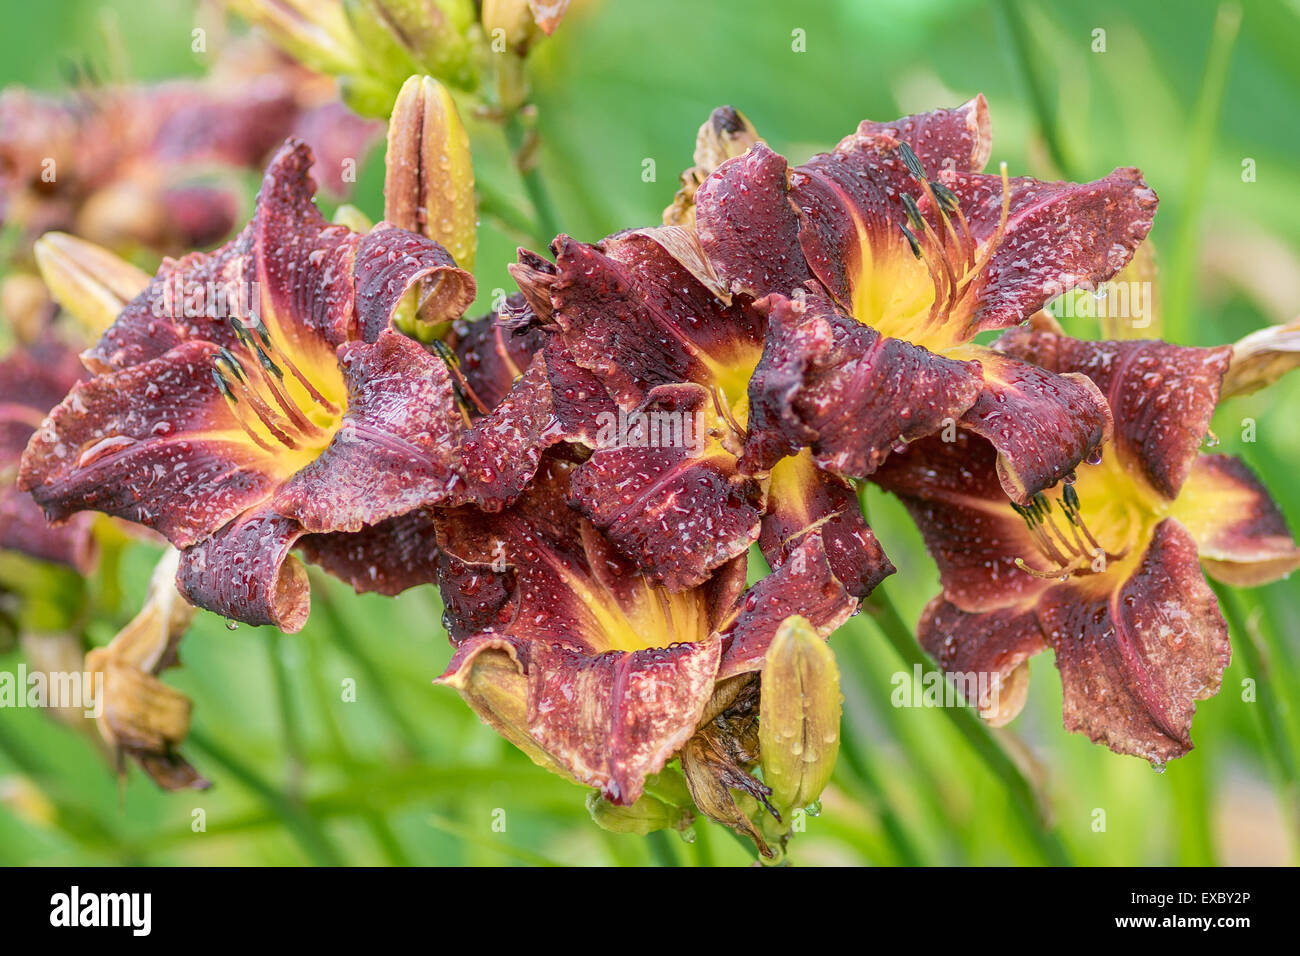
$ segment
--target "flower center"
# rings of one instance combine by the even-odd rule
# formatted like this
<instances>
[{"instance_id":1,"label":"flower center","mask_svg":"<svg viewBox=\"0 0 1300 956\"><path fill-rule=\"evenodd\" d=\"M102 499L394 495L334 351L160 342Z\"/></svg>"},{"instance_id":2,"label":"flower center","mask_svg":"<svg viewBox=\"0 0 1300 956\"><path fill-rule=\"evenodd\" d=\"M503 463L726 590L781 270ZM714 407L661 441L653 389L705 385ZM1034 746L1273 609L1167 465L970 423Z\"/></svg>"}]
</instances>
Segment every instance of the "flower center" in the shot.
<instances>
[{"instance_id":1,"label":"flower center","mask_svg":"<svg viewBox=\"0 0 1300 956\"><path fill-rule=\"evenodd\" d=\"M956 195L941 183L927 178L918 158L906 143L899 143L899 153L939 220L936 226L923 216L915 199L907 193L900 194L907 222L899 224L902 241L880 241L864 234L861 241L862 265L852 290L853 316L886 336L905 340L938 352L969 340L972 333L966 320L972 311L970 297L976 279L982 274L1003 237L1009 214L1010 192L1006 166L1002 166L1002 202L998 226L991 237L981 245L974 238Z\"/></svg>"},{"instance_id":2,"label":"flower center","mask_svg":"<svg viewBox=\"0 0 1300 956\"><path fill-rule=\"evenodd\" d=\"M1162 513L1161 500L1127 473L1112 453L1099 464L1080 464L1075 481L1036 496L1028 506L1009 504L1025 521L1037 551L1032 563L1017 557L1016 566L1037 577L1065 581L1071 578L1101 575L1119 564L1140 558L1141 547Z\"/></svg>"},{"instance_id":3,"label":"flower center","mask_svg":"<svg viewBox=\"0 0 1300 956\"><path fill-rule=\"evenodd\" d=\"M745 349L730 361L708 363L713 380L709 388L713 401L713 410L716 414L716 419L708 430L709 435L718 440L732 454L739 456L742 450L747 429L749 410L748 385L761 356L761 347L754 347Z\"/></svg>"},{"instance_id":4,"label":"flower center","mask_svg":"<svg viewBox=\"0 0 1300 956\"><path fill-rule=\"evenodd\" d=\"M346 405L346 386L336 365L323 362L312 363L313 377L304 373L283 344L276 341L265 324L256 315L248 319L231 318L237 341L235 347L220 349L212 370L213 378L227 400L238 423L254 443L284 463L287 473L296 472L319 456L336 434Z\"/></svg>"}]
</instances>

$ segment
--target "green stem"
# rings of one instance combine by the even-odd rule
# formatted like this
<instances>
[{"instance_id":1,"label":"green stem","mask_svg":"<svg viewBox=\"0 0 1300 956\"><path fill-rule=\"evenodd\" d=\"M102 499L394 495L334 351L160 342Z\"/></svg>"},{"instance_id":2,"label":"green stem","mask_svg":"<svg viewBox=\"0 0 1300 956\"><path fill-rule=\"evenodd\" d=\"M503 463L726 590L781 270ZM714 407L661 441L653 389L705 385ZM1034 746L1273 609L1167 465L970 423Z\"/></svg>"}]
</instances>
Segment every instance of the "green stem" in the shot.
<instances>
[{"instance_id":1,"label":"green stem","mask_svg":"<svg viewBox=\"0 0 1300 956\"><path fill-rule=\"evenodd\" d=\"M970 708L965 706L944 708L943 712L984 763L987 768L1004 786L1021 812L1018 818L1023 824L1027 833L1047 861L1055 865L1069 865L1069 859L1059 839L1047 824L1047 810L1037 791L995 739L988 728ZM910 628L905 624L883 588L878 587L864 605L893 648L908 665L921 668L923 673L938 672L922 652Z\"/></svg>"},{"instance_id":2,"label":"green stem","mask_svg":"<svg viewBox=\"0 0 1300 956\"><path fill-rule=\"evenodd\" d=\"M1233 649L1243 656L1248 676L1254 678L1262 732L1267 749L1274 763L1278 779L1279 798L1291 827L1294 842L1300 844L1300 765L1290 743L1280 702L1275 692L1276 683L1272 678L1272 666L1265 649L1261 647L1253 630L1246 624L1237 595L1230 587L1212 583L1231 633Z\"/></svg>"},{"instance_id":3,"label":"green stem","mask_svg":"<svg viewBox=\"0 0 1300 956\"><path fill-rule=\"evenodd\" d=\"M378 668L353 637L348 625L329 591L330 582L321 575L313 574L312 598L314 607L318 608L326 624L326 634L353 662L360 670L377 703L396 730L408 755L419 754L424 750L419 734L393 698L385 692L390 682L385 680Z\"/></svg>"},{"instance_id":4,"label":"green stem","mask_svg":"<svg viewBox=\"0 0 1300 956\"><path fill-rule=\"evenodd\" d=\"M1205 187L1233 52L1241 21L1241 8L1234 3L1223 3L1218 8L1197 101L1192 117L1190 138L1184 145L1187 157L1187 171L1182 196L1182 207L1168 274L1166 303L1162 310L1168 339L1174 342L1186 342L1196 283L1200 272L1198 265L1200 219L1205 196Z\"/></svg>"},{"instance_id":5,"label":"green stem","mask_svg":"<svg viewBox=\"0 0 1300 956\"><path fill-rule=\"evenodd\" d=\"M494 219L504 230L513 234L515 238L531 243L537 240L542 231L532 219L494 186L485 182L478 182L477 187L480 212L486 217Z\"/></svg>"},{"instance_id":6,"label":"green stem","mask_svg":"<svg viewBox=\"0 0 1300 956\"><path fill-rule=\"evenodd\" d=\"M306 855L315 865L330 866L343 866L342 858L314 817L269 784L255 771L230 754L199 731L191 729L188 739L189 744L205 754L208 760L221 766L248 789L257 795L282 822Z\"/></svg>"},{"instance_id":7,"label":"green stem","mask_svg":"<svg viewBox=\"0 0 1300 956\"><path fill-rule=\"evenodd\" d=\"M676 867L680 866L675 850L670 841L671 839L666 831L661 830L652 832L647 835L647 842L651 857L657 866L666 867Z\"/></svg>"},{"instance_id":8,"label":"green stem","mask_svg":"<svg viewBox=\"0 0 1300 956\"><path fill-rule=\"evenodd\" d=\"M267 628L267 650L275 687L276 701L285 747L287 768L285 788L291 799L297 800L300 793L302 775L305 765L301 734L293 701L291 681L283 657L282 634L277 628Z\"/></svg>"},{"instance_id":9,"label":"green stem","mask_svg":"<svg viewBox=\"0 0 1300 956\"><path fill-rule=\"evenodd\" d=\"M924 861L887 797L872 765L862 738L850 716L846 714L841 725L842 744L841 755L852 774L860 782L876 812L887 839L894 850L898 863L907 866L921 866Z\"/></svg>"},{"instance_id":10,"label":"green stem","mask_svg":"<svg viewBox=\"0 0 1300 956\"><path fill-rule=\"evenodd\" d=\"M507 120L504 128L506 140L515 159L515 164L520 174L523 187L534 210L536 225L535 239L546 248L560 231L553 205L539 169L530 153L535 149L535 144L529 144L530 133L516 110Z\"/></svg>"},{"instance_id":11,"label":"green stem","mask_svg":"<svg viewBox=\"0 0 1300 956\"><path fill-rule=\"evenodd\" d=\"M1072 165L1067 157L1059 131L1056 113L1037 65L1039 61L1032 51L1027 27L1014 0L1001 0L998 8L1009 35L1016 63L1036 114L1039 128L1053 163L1065 178L1074 178Z\"/></svg>"}]
</instances>

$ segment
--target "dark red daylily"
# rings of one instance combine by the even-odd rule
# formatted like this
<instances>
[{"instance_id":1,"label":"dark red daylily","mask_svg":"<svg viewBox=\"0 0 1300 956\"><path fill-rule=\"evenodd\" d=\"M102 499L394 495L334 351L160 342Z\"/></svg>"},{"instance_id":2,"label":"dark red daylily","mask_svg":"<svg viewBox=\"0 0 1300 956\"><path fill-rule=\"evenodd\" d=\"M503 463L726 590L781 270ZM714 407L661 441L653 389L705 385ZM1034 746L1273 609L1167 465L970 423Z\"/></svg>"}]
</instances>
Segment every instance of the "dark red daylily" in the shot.
<instances>
[{"instance_id":1,"label":"dark red daylily","mask_svg":"<svg viewBox=\"0 0 1300 956\"><path fill-rule=\"evenodd\" d=\"M762 476L744 474L739 467L749 421L748 383L762 350L765 321L746 296L734 297L719 284L690 229L670 226L615 234L592 247L562 235L553 243L554 265L526 252L512 270L537 319L558 338L576 366L586 370L610 398L587 458L571 477L571 500L625 557L673 591L697 587L757 541L773 566L779 566L804 534L828 521L827 539L837 573L855 597L861 597L892 570L863 519L850 486L813 466L809 455L791 457Z\"/></svg>"},{"instance_id":2,"label":"dark red daylily","mask_svg":"<svg viewBox=\"0 0 1300 956\"><path fill-rule=\"evenodd\" d=\"M592 522L567 503L579 466L550 454L523 495L508 509L490 514L472 506L437 511L440 583L455 654L441 682L455 687L481 718L545 768L598 789L613 803L630 804L640 796L647 776L658 772L697 731L718 683L761 669L766 649L781 622L793 615L804 615L824 637L843 621L856 605L835 572L820 528L805 535L781 568L746 590L746 556L732 558L698 586L672 591L639 572Z\"/></svg>"},{"instance_id":3,"label":"dark red daylily","mask_svg":"<svg viewBox=\"0 0 1300 956\"><path fill-rule=\"evenodd\" d=\"M1065 724L1120 753L1138 754L1158 764L1189 751L1194 702L1214 695L1230 656L1227 628L1202 572L1234 586L1265 584L1300 567L1300 553L1268 493L1244 463L1231 456L1200 453L1232 350L1187 348L1154 341L1084 342L1041 326L1010 331L995 344L1004 353L1059 373L1080 372L1096 383L1114 410L1114 439L1099 464L1082 464L1071 482L1035 496L1027 507L1010 503L996 475L994 447L977 435L962 433L952 442L928 438L889 460L872 479L898 495L916 520L939 567L944 590L922 614L918 637L947 672L989 677L984 686L1002 699L980 701L1000 722L1011 719L1023 703L1028 658L1050 646L1064 685Z\"/></svg>"},{"instance_id":4,"label":"dark red daylily","mask_svg":"<svg viewBox=\"0 0 1300 956\"><path fill-rule=\"evenodd\" d=\"M52 527L31 497L15 487L20 458L33 432L39 427L49 409L57 404L84 374L75 352L55 336L48 328L35 343L17 345L0 363L0 549L17 551L38 559L66 565L85 575L90 572L96 554L91 515L80 515L63 525Z\"/></svg>"},{"instance_id":5,"label":"dark red daylily","mask_svg":"<svg viewBox=\"0 0 1300 956\"><path fill-rule=\"evenodd\" d=\"M65 230L114 249L142 247L162 253L184 251L222 239L236 223L240 205L235 183L213 181L213 173L258 169L288 134L298 136L319 149L318 175L335 193L345 192L344 159L359 160L382 130L381 125L353 115L329 96L330 82L281 60L271 61L257 45L237 45L224 54L212 77L147 86L110 86L84 89L69 97L41 96L15 87L0 95L0 220L21 227L27 239L22 248L46 231Z\"/></svg>"},{"instance_id":6,"label":"dark red daylily","mask_svg":"<svg viewBox=\"0 0 1300 956\"><path fill-rule=\"evenodd\" d=\"M167 262L82 360L95 375L74 388L30 440L19 481L55 521L85 509L101 510L155 529L184 551L177 582L190 601L240 620L298 629L307 614L307 582L302 566L288 556L293 545L359 586L391 594L433 573L419 542L432 538L427 519L416 513L423 504L453 496L465 483L454 463L463 426L446 363L388 327L407 291L419 288L424 309L445 319L457 317L474 297L474 283L434 241L382 224L364 235L324 221L312 201L311 152L290 140L269 165L252 222L225 247Z\"/></svg>"},{"instance_id":7,"label":"dark red daylily","mask_svg":"<svg viewBox=\"0 0 1300 956\"><path fill-rule=\"evenodd\" d=\"M1157 198L1135 169L1119 169L1094 183L1078 184L984 175L991 139L986 102L981 96L961 106L884 123L865 121L833 150L795 168L760 142L718 168L694 194L699 240L725 291L752 297L769 319L763 353L749 390L750 424L743 467L758 473L799 448L811 448L819 465L844 476L864 477L877 468L893 448L949 427L968 429L990 441L999 451L998 472L1009 495L1023 504L1096 450L1109 431L1107 409L1097 389L1083 376L1054 374L972 343L978 332L1020 324L1053 297L1082 283L1103 282L1123 267L1150 229Z\"/></svg>"}]
</instances>

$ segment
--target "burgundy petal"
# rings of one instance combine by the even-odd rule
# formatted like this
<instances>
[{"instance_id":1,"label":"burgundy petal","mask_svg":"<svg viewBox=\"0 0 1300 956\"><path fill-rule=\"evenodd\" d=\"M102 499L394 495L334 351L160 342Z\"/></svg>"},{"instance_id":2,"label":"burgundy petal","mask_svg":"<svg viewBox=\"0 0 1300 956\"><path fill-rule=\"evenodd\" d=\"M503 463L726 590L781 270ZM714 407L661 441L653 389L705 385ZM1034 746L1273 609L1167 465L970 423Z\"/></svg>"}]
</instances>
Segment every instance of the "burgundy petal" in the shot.
<instances>
[{"instance_id":1,"label":"burgundy petal","mask_svg":"<svg viewBox=\"0 0 1300 956\"><path fill-rule=\"evenodd\" d=\"M939 568L944 598L963 611L980 613L1033 602L1046 584L1016 567L1016 557L1027 559L1038 553L1024 523L1010 507L995 470L996 451L987 441L960 430L949 443L936 436L917 442L902 453L891 457L872 477L873 482L898 496L913 518Z\"/></svg>"},{"instance_id":2,"label":"burgundy petal","mask_svg":"<svg viewBox=\"0 0 1300 956\"><path fill-rule=\"evenodd\" d=\"M289 478L272 503L275 510L298 521L309 532L352 531L445 500L463 484L456 470L456 445L465 427L455 404L450 375L443 360L426 352L417 342L393 331L383 330L375 343L353 342L340 347L338 356L349 390L347 410L331 443L315 460Z\"/></svg>"},{"instance_id":3,"label":"burgundy petal","mask_svg":"<svg viewBox=\"0 0 1300 956\"><path fill-rule=\"evenodd\" d=\"M1054 651L1064 687L1065 726L1080 732L1120 753L1137 754L1158 765L1185 753L1193 747L1189 733L1196 701L1214 696L1230 658L1228 633L1214 595L1205 582L1191 536L1175 521L1166 520L1156 528L1151 543L1131 574L1112 592L1090 590L1066 584L1054 587L1043 596L1039 609L1043 630Z\"/></svg>"},{"instance_id":4,"label":"burgundy petal","mask_svg":"<svg viewBox=\"0 0 1300 956\"><path fill-rule=\"evenodd\" d=\"M306 534L298 540L298 547L304 559L349 584L359 593L375 592L386 595L395 595L410 588L436 581L438 552L433 518L421 510L380 521L357 532L338 532L323 534Z\"/></svg>"},{"instance_id":5,"label":"burgundy petal","mask_svg":"<svg viewBox=\"0 0 1300 956\"><path fill-rule=\"evenodd\" d=\"M831 570L854 597L864 598L886 577L895 571L865 520L855 491L851 484L816 467L807 453L780 461L773 470L759 544L770 566L781 567L807 536L821 536Z\"/></svg>"},{"instance_id":6,"label":"burgundy petal","mask_svg":"<svg viewBox=\"0 0 1300 956\"><path fill-rule=\"evenodd\" d=\"M1267 490L1247 465L1233 456L1201 454L1196 460L1171 509L1171 514L1185 526L1195 542L1204 568L1212 577L1238 587L1257 586L1275 581L1300 567L1300 552L1283 516Z\"/></svg>"},{"instance_id":7,"label":"burgundy petal","mask_svg":"<svg viewBox=\"0 0 1300 956\"><path fill-rule=\"evenodd\" d=\"M973 347L962 353L978 358L983 371L984 387L974 404L962 416L961 425L988 440L999 451L997 473L1009 498L1026 505L1032 497L1069 475L1081 461L1101 456L1101 444L1112 436L1110 408L1097 386L1081 373L1058 374L987 349Z\"/></svg>"},{"instance_id":8,"label":"burgundy petal","mask_svg":"<svg viewBox=\"0 0 1300 956\"><path fill-rule=\"evenodd\" d=\"M156 529L180 548L200 540L239 513L261 502L284 476L285 463L273 453L255 444L240 425L212 375L216 346L189 340L158 358L78 384L30 440L19 475L19 487L30 492L52 520L60 520L77 510L99 510Z\"/></svg>"},{"instance_id":9,"label":"burgundy petal","mask_svg":"<svg viewBox=\"0 0 1300 956\"><path fill-rule=\"evenodd\" d=\"M457 267L448 252L436 242L423 236L404 231L386 223L381 223L360 239L355 258L356 308L360 337L367 341L374 341L382 330L389 327L392 316L406 293L418 284L420 292L420 317L427 322L449 321L460 318L476 297L476 288L472 275Z\"/></svg>"},{"instance_id":10,"label":"burgundy petal","mask_svg":"<svg viewBox=\"0 0 1300 956\"><path fill-rule=\"evenodd\" d=\"M802 303L774 295L767 300L768 330L763 356L750 384L750 422L743 463L751 469L765 469L801 447L811 447L819 465L839 475L863 477L874 471L894 447L935 432L948 423L954 423L977 398L981 385L979 363L950 360L901 340L886 337L839 312L820 296L807 295Z\"/></svg>"},{"instance_id":11,"label":"burgundy petal","mask_svg":"<svg viewBox=\"0 0 1300 956\"><path fill-rule=\"evenodd\" d=\"M309 613L309 586L305 567L288 553L303 532L296 522L268 511L254 511L239 517L199 544L183 551L176 585L189 602L231 619L254 625L273 625L286 632L295 632L301 629Z\"/></svg>"},{"instance_id":12,"label":"burgundy petal","mask_svg":"<svg viewBox=\"0 0 1300 956\"><path fill-rule=\"evenodd\" d=\"M745 154L725 162L704 181L695 193L696 221L701 244L730 292L742 292L757 298L774 291L788 294L812 277L799 247L799 222L788 194L788 168L786 159L759 142Z\"/></svg>"},{"instance_id":13,"label":"burgundy petal","mask_svg":"<svg viewBox=\"0 0 1300 956\"><path fill-rule=\"evenodd\" d=\"M1111 278L1127 264L1150 230L1158 200L1137 169L1122 168L1093 183L1041 182L1028 178L1012 178L1009 214L1004 231L973 291L973 301L969 303L971 336L975 331L1010 327L1028 318L1056 296L1079 285L1094 286ZM983 243L997 234L1002 205L1002 179L996 176L955 172L938 177L957 195L976 241Z\"/></svg>"},{"instance_id":14,"label":"burgundy petal","mask_svg":"<svg viewBox=\"0 0 1300 956\"><path fill-rule=\"evenodd\" d=\"M724 640L722 659L717 676L720 681L738 674L761 670L767 649L783 621L796 614L805 618L825 637L858 611L859 602L832 570L822 536L815 533L806 536L779 567L751 587L737 604L720 630Z\"/></svg>"},{"instance_id":15,"label":"burgundy petal","mask_svg":"<svg viewBox=\"0 0 1300 956\"><path fill-rule=\"evenodd\" d=\"M713 384L733 366L757 361L762 333L762 318L742 305L728 303L663 243L682 239L681 230L666 227L607 238L598 249L561 236L554 242L559 277L552 287L554 316L577 363L595 373L621 405L637 408L656 385L686 382Z\"/></svg>"},{"instance_id":16,"label":"burgundy petal","mask_svg":"<svg viewBox=\"0 0 1300 956\"><path fill-rule=\"evenodd\" d=\"M983 169L990 155L992 134L987 102L982 93L960 106L906 116L894 121L883 122L863 121L857 130L860 137L892 136L910 145L929 175L935 176L941 169L978 172Z\"/></svg>"},{"instance_id":17,"label":"burgundy petal","mask_svg":"<svg viewBox=\"0 0 1300 956\"><path fill-rule=\"evenodd\" d=\"M1123 462L1141 474L1154 490L1170 500L1176 497L1192 466L1213 415L1222 379L1231 358L1231 348L1206 349L1178 346L1156 341L1088 342L1049 332L1015 329L1000 337L995 346L1008 354L1059 373L1080 372L1094 381L1106 398L1113 414L1115 450Z\"/></svg>"},{"instance_id":18,"label":"burgundy petal","mask_svg":"<svg viewBox=\"0 0 1300 956\"><path fill-rule=\"evenodd\" d=\"M572 500L615 544L623 554L633 558L642 569L674 591L701 585L713 569L744 552L758 538L762 495L758 481L738 473L736 456L694 430L693 423L699 421L712 401L701 385L685 384L656 388L636 427L617 444L597 448L573 476ZM658 414L677 424L684 440L662 444L660 430L650 425Z\"/></svg>"}]
</instances>

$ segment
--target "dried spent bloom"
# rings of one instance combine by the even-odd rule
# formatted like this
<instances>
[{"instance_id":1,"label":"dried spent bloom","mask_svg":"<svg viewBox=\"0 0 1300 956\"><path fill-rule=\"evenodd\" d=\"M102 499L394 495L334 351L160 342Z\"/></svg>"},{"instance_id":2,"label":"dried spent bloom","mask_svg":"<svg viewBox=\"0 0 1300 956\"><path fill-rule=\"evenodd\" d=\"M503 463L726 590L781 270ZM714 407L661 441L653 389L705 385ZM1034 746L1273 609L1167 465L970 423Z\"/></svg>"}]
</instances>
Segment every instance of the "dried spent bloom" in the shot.
<instances>
[{"instance_id":1,"label":"dried spent bloom","mask_svg":"<svg viewBox=\"0 0 1300 956\"><path fill-rule=\"evenodd\" d=\"M178 644L194 617L194 610L176 590L175 579L180 554L169 548L154 572L145 606L107 645L86 654L86 671L92 675L95 697L100 710L98 721L99 733L120 759L129 755L162 789L206 789L210 784L176 751L189 732L192 705L187 697L157 679L162 670L179 665Z\"/></svg>"},{"instance_id":2,"label":"dried spent bloom","mask_svg":"<svg viewBox=\"0 0 1300 956\"><path fill-rule=\"evenodd\" d=\"M868 476L895 447L947 428L972 430L998 448L998 472L1009 495L1022 504L1058 480L1106 439L1109 425L1104 399L1084 376L1054 374L972 343L979 332L1015 325L1076 284L1106 280L1125 265L1150 228L1157 200L1136 169L1120 169L1093 183L1079 184L983 175L992 142L986 102L980 96L962 106L883 123L865 121L833 150L794 168L761 143L722 165L695 191L696 221L702 247L724 290L753 297L768 319L763 353L749 389L749 435L744 452L744 469L759 473L800 448L811 448L819 466L852 478Z\"/></svg>"},{"instance_id":3,"label":"dried spent bloom","mask_svg":"<svg viewBox=\"0 0 1300 956\"><path fill-rule=\"evenodd\" d=\"M440 585L455 654L440 682L456 688L482 719L545 768L598 789L612 804L631 805L641 796L647 776L657 773L717 714L715 689L730 687L762 667L767 648L782 621L795 614L805 616L823 638L848 616L855 604L831 570L820 532L809 533L799 544L798 557L746 590L746 557L733 558L698 586L673 591L662 587L619 555L602 532L567 503L576 466L551 454L521 497L510 508L490 514L472 506L437 511Z\"/></svg>"},{"instance_id":4,"label":"dried spent bloom","mask_svg":"<svg viewBox=\"0 0 1300 956\"><path fill-rule=\"evenodd\" d=\"M1040 324L1038 328L1009 331L994 345L1008 354L1051 370L1086 374L1105 394L1114 414L1114 440L1099 463L1086 463L1057 487L1037 494L1026 507L1009 501L995 474L995 448L977 436L962 432L953 443L930 438L889 461L872 479L899 496L914 517L939 568L944 591L924 611L917 634L949 674L984 676L982 708L1002 724L1023 705L1027 659L1050 646L1064 686L1065 725L1121 753L1141 755L1157 765L1189 751L1194 702L1214 695L1230 656L1227 629L1204 573L1233 586L1253 586L1277 579L1300 566L1300 552L1266 489L1239 458L1200 452L1232 350L1180 347L1156 341L1088 342L1072 339Z\"/></svg>"},{"instance_id":5,"label":"dried spent bloom","mask_svg":"<svg viewBox=\"0 0 1300 956\"><path fill-rule=\"evenodd\" d=\"M100 510L155 529L183 551L178 581L191 602L250 623L300 628L308 611L306 574L289 552L296 544L313 560L359 587L391 594L430 579L432 571L422 545L433 537L421 505L447 496L463 482L453 464L463 426L446 363L389 328L394 309L417 286L429 312L457 317L474 297L474 281L434 242L383 223L364 235L324 221L312 201L311 152L292 140L279 151L266 173L253 219L239 236L218 250L168 261L83 358L94 377L76 386L33 436L23 460L20 482L57 522L80 510Z\"/></svg>"}]
</instances>

